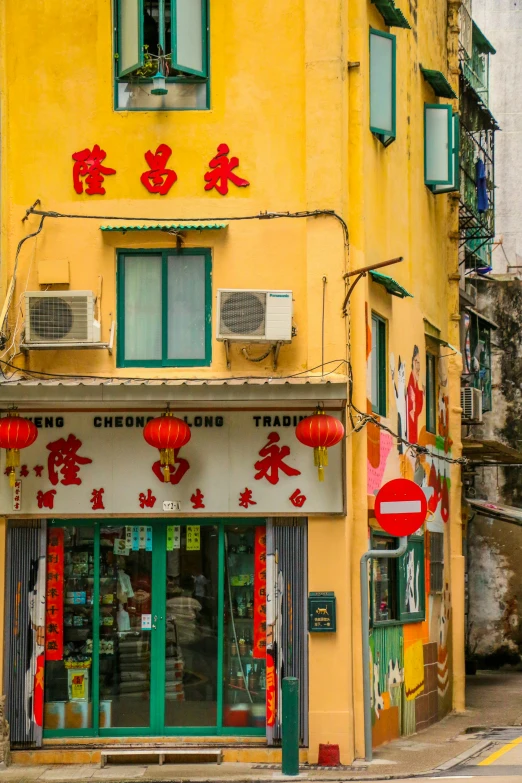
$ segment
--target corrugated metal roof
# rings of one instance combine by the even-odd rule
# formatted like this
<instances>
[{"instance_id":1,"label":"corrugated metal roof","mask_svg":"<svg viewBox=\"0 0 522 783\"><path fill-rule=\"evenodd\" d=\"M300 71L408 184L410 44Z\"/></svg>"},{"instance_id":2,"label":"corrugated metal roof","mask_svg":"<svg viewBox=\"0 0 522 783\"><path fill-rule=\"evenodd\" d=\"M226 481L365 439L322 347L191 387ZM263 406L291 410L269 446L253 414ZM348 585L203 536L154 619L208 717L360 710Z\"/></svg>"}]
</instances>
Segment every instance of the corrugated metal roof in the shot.
<instances>
[{"instance_id":1,"label":"corrugated metal roof","mask_svg":"<svg viewBox=\"0 0 522 783\"><path fill-rule=\"evenodd\" d=\"M288 378L279 378L261 377L257 378L205 379L198 378L190 379L159 379L115 378L111 379L103 378L72 378L42 379L21 377L0 382L0 388L13 386L32 387L77 387L122 386L246 386L257 385L261 386L268 385L272 386L291 385L322 385L343 384L347 383L347 376L331 375L327 377L315 376Z\"/></svg>"},{"instance_id":2,"label":"corrugated metal roof","mask_svg":"<svg viewBox=\"0 0 522 783\"><path fill-rule=\"evenodd\" d=\"M372 269L369 274L374 282L385 287L389 294L402 298L409 297L413 298L413 295L411 294L393 278L387 275Z\"/></svg>"},{"instance_id":3,"label":"corrugated metal roof","mask_svg":"<svg viewBox=\"0 0 522 783\"><path fill-rule=\"evenodd\" d=\"M457 96L450 84L442 72L436 70L424 68L421 64L420 69L424 78L431 86L437 96L453 99L457 99Z\"/></svg>"},{"instance_id":4,"label":"corrugated metal roof","mask_svg":"<svg viewBox=\"0 0 522 783\"><path fill-rule=\"evenodd\" d=\"M188 223L179 223L147 224L139 225L135 224L113 225L101 225L100 230L105 232L116 231L124 232L131 231L163 231L167 232L172 231L203 230L216 230L225 229L229 224L225 222L221 223L186 222Z\"/></svg>"}]
</instances>

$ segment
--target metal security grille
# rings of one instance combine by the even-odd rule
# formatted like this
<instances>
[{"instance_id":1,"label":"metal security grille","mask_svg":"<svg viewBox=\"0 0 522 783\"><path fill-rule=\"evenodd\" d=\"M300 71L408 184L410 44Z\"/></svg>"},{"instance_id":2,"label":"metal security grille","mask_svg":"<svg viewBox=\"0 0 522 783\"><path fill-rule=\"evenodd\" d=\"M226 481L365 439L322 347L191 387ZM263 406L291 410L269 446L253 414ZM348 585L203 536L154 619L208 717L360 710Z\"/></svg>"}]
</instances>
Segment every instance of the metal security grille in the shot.
<instances>
[{"instance_id":1,"label":"metal security grille","mask_svg":"<svg viewBox=\"0 0 522 783\"><path fill-rule=\"evenodd\" d=\"M290 676L299 678L300 700L300 740L303 745L308 744L308 644L307 619L307 520L298 518L268 519L267 526L267 625L273 628L272 642L267 644L267 651L274 659L276 675L276 700L277 708L275 725L267 727L267 740L270 745L278 744L281 738L281 717L282 681L284 677Z\"/></svg>"},{"instance_id":2,"label":"metal security grille","mask_svg":"<svg viewBox=\"0 0 522 783\"><path fill-rule=\"evenodd\" d=\"M92 340L92 329L94 301L93 295L86 292L73 292L61 293L58 297L55 292L51 296L40 293L36 294L31 292L26 294L26 340L31 343L74 342L86 342Z\"/></svg>"},{"instance_id":3,"label":"metal security grille","mask_svg":"<svg viewBox=\"0 0 522 783\"><path fill-rule=\"evenodd\" d=\"M46 523L42 521L21 522L9 522L7 537L5 624L5 640L4 691L6 695L6 716L10 726L11 744L20 747L40 747L42 742L44 649L43 645L45 616L45 577Z\"/></svg>"},{"instance_id":4,"label":"metal security grille","mask_svg":"<svg viewBox=\"0 0 522 783\"><path fill-rule=\"evenodd\" d=\"M223 337L239 335L263 336L265 332L266 298L266 292L236 291L222 291L221 295L220 316L220 333Z\"/></svg>"},{"instance_id":5,"label":"metal security grille","mask_svg":"<svg viewBox=\"0 0 522 783\"><path fill-rule=\"evenodd\" d=\"M439 593L443 592L444 586L444 537L443 533L429 532L430 559L430 593Z\"/></svg>"}]
</instances>

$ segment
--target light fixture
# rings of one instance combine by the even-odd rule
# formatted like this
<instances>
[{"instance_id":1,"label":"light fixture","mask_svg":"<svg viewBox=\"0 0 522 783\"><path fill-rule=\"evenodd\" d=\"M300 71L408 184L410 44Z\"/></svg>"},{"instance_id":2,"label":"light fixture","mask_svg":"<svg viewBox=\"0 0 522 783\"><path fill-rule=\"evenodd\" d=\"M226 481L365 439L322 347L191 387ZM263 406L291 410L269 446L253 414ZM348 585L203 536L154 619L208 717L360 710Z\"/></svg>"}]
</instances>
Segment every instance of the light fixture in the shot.
<instances>
[{"instance_id":1,"label":"light fixture","mask_svg":"<svg viewBox=\"0 0 522 783\"><path fill-rule=\"evenodd\" d=\"M166 88L166 81L165 77L158 68L157 73L152 77L153 87L151 91L152 95L165 95L169 92Z\"/></svg>"}]
</instances>

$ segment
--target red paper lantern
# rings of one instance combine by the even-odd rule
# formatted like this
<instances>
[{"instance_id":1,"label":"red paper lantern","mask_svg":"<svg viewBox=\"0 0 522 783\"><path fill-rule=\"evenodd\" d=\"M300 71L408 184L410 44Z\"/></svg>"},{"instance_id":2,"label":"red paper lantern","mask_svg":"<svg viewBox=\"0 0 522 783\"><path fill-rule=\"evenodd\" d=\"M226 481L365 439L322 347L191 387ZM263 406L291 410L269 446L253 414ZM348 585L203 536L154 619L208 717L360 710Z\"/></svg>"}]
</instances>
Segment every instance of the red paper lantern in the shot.
<instances>
[{"instance_id":1,"label":"red paper lantern","mask_svg":"<svg viewBox=\"0 0 522 783\"><path fill-rule=\"evenodd\" d=\"M295 433L298 440L305 445L314 448L314 463L318 468L319 481L324 481L324 469L328 464L328 459L327 448L335 445L343 439L344 435L344 426L338 419L332 416L325 414L323 410L319 409L312 415L299 422Z\"/></svg>"},{"instance_id":2,"label":"red paper lantern","mask_svg":"<svg viewBox=\"0 0 522 783\"><path fill-rule=\"evenodd\" d=\"M0 448L6 449L6 467L9 474L10 485L14 486L16 475L15 468L20 466L20 450L33 444L38 436L38 431L34 423L22 417L15 413L11 413L0 420Z\"/></svg>"},{"instance_id":3,"label":"red paper lantern","mask_svg":"<svg viewBox=\"0 0 522 783\"><path fill-rule=\"evenodd\" d=\"M145 427L143 433L144 437L148 444L156 448L160 451L160 460L164 478L164 482L170 482L170 465L174 465L174 450L178 449L188 443L191 437L191 430L186 422L174 416L168 411L163 416L155 418L148 422Z\"/></svg>"}]
</instances>

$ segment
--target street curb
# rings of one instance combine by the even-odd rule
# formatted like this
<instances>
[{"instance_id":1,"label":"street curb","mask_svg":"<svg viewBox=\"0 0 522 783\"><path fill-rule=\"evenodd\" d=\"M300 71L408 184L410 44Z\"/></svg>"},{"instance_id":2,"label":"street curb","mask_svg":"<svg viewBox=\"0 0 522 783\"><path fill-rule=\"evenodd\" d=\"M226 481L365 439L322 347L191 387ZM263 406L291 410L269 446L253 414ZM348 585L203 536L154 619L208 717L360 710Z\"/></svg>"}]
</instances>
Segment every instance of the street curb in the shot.
<instances>
[{"instance_id":1,"label":"street curb","mask_svg":"<svg viewBox=\"0 0 522 783\"><path fill-rule=\"evenodd\" d=\"M493 744L492 738L487 740L483 740L477 743L467 750L450 760L438 766L433 772L447 771L447 770L451 769L472 757L482 752Z\"/></svg>"}]
</instances>

